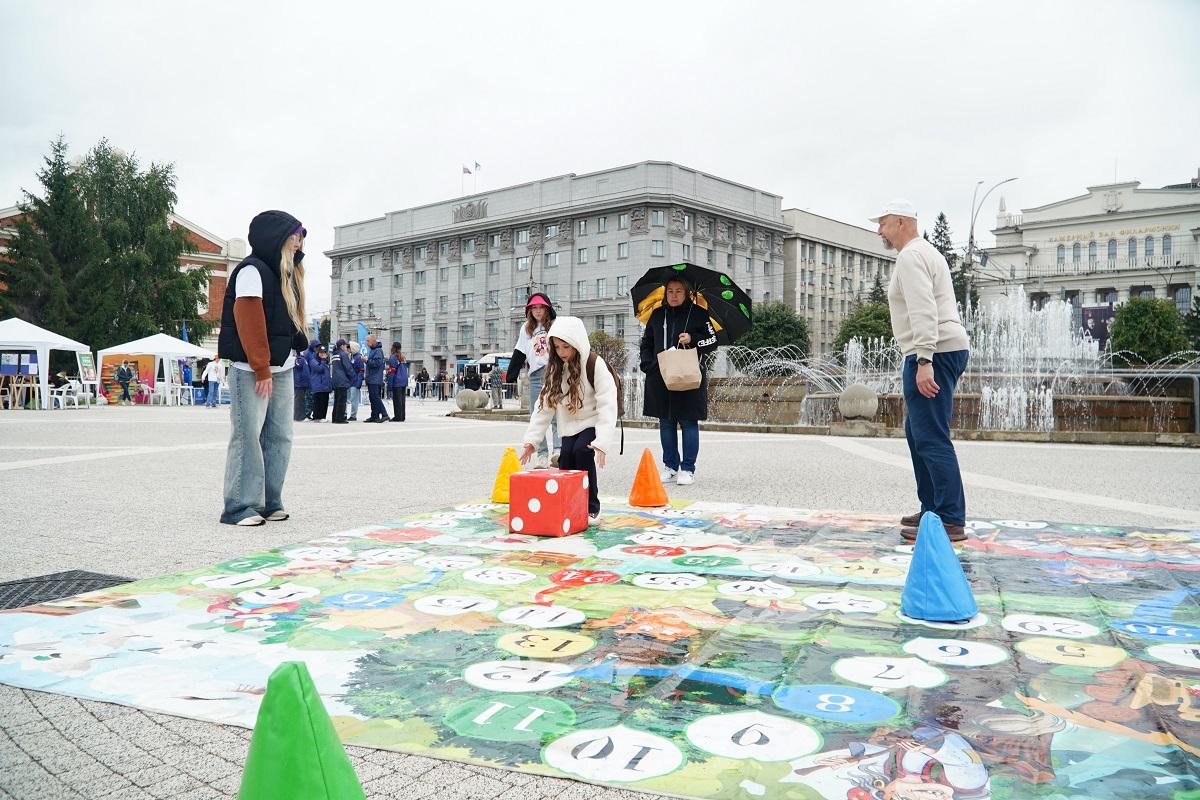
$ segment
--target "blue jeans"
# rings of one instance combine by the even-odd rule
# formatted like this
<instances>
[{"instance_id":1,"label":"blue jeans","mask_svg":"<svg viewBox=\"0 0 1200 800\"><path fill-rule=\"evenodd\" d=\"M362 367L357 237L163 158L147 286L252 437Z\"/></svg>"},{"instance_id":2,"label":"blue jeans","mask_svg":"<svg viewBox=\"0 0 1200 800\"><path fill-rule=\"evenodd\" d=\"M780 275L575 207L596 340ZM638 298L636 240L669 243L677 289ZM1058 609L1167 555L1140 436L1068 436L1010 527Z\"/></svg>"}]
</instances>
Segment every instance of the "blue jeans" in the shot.
<instances>
[{"instance_id":1,"label":"blue jeans","mask_svg":"<svg viewBox=\"0 0 1200 800\"><path fill-rule=\"evenodd\" d=\"M694 472L699 448L699 425L697 420L689 420L672 417L660 418L659 425L660 439L663 451L663 462L668 469ZM678 446L677 430L681 430L683 454L681 462Z\"/></svg>"},{"instance_id":2,"label":"blue jeans","mask_svg":"<svg viewBox=\"0 0 1200 800\"><path fill-rule=\"evenodd\" d=\"M916 355L910 355L905 358L903 370L903 388L906 410L904 427L912 461L922 513L932 511L938 515L944 524L965 525L965 498L960 471L950 432L954 394L957 384L967 365L970 351L961 350L947 353L934 353L932 360L934 378L940 390L934 398L924 398L916 387Z\"/></svg>"},{"instance_id":3,"label":"blue jeans","mask_svg":"<svg viewBox=\"0 0 1200 800\"><path fill-rule=\"evenodd\" d=\"M233 367L228 376L230 396L231 434L228 448L224 484L224 508L220 518L221 523L234 524L255 514L266 515L283 508L282 493L292 446L294 385L291 370L272 373L272 396L264 400L255 393L255 375L250 371Z\"/></svg>"},{"instance_id":4,"label":"blue jeans","mask_svg":"<svg viewBox=\"0 0 1200 800\"><path fill-rule=\"evenodd\" d=\"M349 419L353 420L357 420L357 414L361 400L361 387L349 387L348 394L350 405L350 414Z\"/></svg>"},{"instance_id":5,"label":"blue jeans","mask_svg":"<svg viewBox=\"0 0 1200 800\"><path fill-rule=\"evenodd\" d=\"M208 380L207 385L206 406L215 407L219 404L220 390L220 385L218 381Z\"/></svg>"},{"instance_id":6,"label":"blue jeans","mask_svg":"<svg viewBox=\"0 0 1200 800\"><path fill-rule=\"evenodd\" d=\"M543 387L546 369L542 368L536 371L531 372L529 377L530 397L530 406L531 416L537 405L538 398ZM551 420L550 431L553 442L553 447L556 452L561 451L561 440L557 426L556 416L552 416ZM537 451L539 455L549 455L545 437L539 442Z\"/></svg>"}]
</instances>

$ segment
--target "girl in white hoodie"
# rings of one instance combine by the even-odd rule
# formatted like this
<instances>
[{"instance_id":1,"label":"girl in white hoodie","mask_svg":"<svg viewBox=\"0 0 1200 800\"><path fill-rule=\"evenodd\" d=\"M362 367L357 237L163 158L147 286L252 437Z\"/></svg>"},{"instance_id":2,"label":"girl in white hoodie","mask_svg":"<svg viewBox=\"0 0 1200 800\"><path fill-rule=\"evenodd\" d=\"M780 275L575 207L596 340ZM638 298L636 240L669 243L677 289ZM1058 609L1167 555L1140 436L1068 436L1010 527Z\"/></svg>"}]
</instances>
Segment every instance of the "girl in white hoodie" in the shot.
<instances>
[{"instance_id":1,"label":"girl in white hoodie","mask_svg":"<svg viewBox=\"0 0 1200 800\"><path fill-rule=\"evenodd\" d=\"M535 402L535 408L524 436L519 462L526 464L545 435L552 418L556 420L562 441L558 468L588 471L588 508L590 521L598 519L600 509L597 481L597 465L604 468L606 455L615 436L617 415L617 388L608 368L599 356L592 354L584 324L578 317L562 316L554 321L548 333L551 345L545 383ZM586 369L590 358L595 361L591 370ZM589 379L589 371L594 379L594 386Z\"/></svg>"}]
</instances>

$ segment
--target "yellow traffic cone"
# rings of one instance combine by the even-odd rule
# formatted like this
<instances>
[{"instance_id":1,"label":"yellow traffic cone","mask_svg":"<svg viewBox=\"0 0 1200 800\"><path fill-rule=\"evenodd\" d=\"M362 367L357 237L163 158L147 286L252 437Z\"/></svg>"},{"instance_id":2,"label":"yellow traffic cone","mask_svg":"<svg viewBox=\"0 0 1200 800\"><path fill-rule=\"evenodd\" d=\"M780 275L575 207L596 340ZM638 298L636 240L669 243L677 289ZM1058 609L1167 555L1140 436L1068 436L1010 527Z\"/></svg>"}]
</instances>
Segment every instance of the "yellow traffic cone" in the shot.
<instances>
[{"instance_id":1,"label":"yellow traffic cone","mask_svg":"<svg viewBox=\"0 0 1200 800\"><path fill-rule=\"evenodd\" d=\"M494 484L491 499L493 503L509 503L510 496L509 485L509 478L513 473L520 472L521 466L514 448L509 447L505 449L502 459Z\"/></svg>"}]
</instances>

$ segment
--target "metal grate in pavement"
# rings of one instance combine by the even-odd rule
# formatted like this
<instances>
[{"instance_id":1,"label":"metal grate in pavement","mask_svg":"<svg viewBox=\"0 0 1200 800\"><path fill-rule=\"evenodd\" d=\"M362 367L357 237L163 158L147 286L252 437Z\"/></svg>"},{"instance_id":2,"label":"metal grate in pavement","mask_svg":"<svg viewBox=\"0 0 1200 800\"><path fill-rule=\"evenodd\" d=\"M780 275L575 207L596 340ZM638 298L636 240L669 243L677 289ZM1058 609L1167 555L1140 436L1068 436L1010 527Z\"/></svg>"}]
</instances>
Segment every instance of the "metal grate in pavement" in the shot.
<instances>
[{"instance_id":1,"label":"metal grate in pavement","mask_svg":"<svg viewBox=\"0 0 1200 800\"><path fill-rule=\"evenodd\" d=\"M0 583L0 609L14 609L46 601L59 599L130 582L134 579L77 570L63 572Z\"/></svg>"}]
</instances>

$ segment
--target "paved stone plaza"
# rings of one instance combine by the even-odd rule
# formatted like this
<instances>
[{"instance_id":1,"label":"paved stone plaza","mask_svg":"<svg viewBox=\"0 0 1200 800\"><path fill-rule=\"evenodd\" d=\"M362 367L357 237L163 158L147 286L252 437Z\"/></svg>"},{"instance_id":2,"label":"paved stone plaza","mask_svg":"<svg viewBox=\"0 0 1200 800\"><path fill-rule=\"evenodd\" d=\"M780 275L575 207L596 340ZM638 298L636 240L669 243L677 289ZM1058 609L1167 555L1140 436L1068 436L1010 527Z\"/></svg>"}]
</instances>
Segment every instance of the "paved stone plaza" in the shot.
<instances>
[{"instance_id":1,"label":"paved stone plaza","mask_svg":"<svg viewBox=\"0 0 1200 800\"><path fill-rule=\"evenodd\" d=\"M324 533L486 497L503 448L519 440L520 424L447 419L451 403L410 403L408 424L364 425L299 424L286 497L293 519L259 528L239 529L217 525L228 412L196 408L105 408L44 414L12 413L0 416L0 496L10 499L0 582L73 569L141 578L189 570L246 553L311 539ZM215 798L236 796L250 731L51 694L0 686L0 798L145 797ZM968 442L958 444L972 518L1042 519L1111 525L1200 526L1200 462L1194 450L1182 449ZM911 469L904 441L704 432L695 486L669 489L673 497L881 513L914 511ZM633 798L637 793L351 746L351 758L369 797ZM627 493L642 447L658 448L654 430L627 429L625 455L614 459L600 477L601 496Z\"/></svg>"}]
</instances>

